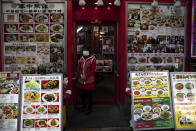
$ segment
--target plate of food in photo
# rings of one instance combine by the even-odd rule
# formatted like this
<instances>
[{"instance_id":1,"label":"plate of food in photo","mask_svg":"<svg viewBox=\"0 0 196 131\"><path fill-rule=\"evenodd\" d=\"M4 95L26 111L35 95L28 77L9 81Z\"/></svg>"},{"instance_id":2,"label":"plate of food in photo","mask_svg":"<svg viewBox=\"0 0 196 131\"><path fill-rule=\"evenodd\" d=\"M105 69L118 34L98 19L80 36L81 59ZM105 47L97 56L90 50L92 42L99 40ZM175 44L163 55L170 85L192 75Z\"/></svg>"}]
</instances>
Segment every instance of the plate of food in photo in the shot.
<instances>
[{"instance_id":1,"label":"plate of food in photo","mask_svg":"<svg viewBox=\"0 0 196 131\"><path fill-rule=\"evenodd\" d=\"M21 29L19 30L26 33L30 32L33 32L33 28L32 25L26 24L22 25L21 25L19 29Z\"/></svg>"},{"instance_id":2,"label":"plate of food in photo","mask_svg":"<svg viewBox=\"0 0 196 131\"><path fill-rule=\"evenodd\" d=\"M146 70L146 66L139 66L138 69L140 71L145 71Z\"/></svg>"},{"instance_id":3,"label":"plate of food in photo","mask_svg":"<svg viewBox=\"0 0 196 131\"><path fill-rule=\"evenodd\" d=\"M164 112L165 111L169 110L170 107L168 107L170 106L165 104L161 106L161 108Z\"/></svg>"},{"instance_id":4,"label":"plate of food in photo","mask_svg":"<svg viewBox=\"0 0 196 131\"><path fill-rule=\"evenodd\" d=\"M193 101L195 100L195 94L190 92L189 93L188 92L186 96L188 100Z\"/></svg>"},{"instance_id":5,"label":"plate of food in photo","mask_svg":"<svg viewBox=\"0 0 196 131\"><path fill-rule=\"evenodd\" d=\"M51 20L54 22L62 22L63 20L63 15L61 14L52 14L51 16Z\"/></svg>"},{"instance_id":6,"label":"plate of food in photo","mask_svg":"<svg viewBox=\"0 0 196 131\"><path fill-rule=\"evenodd\" d=\"M19 19L20 19L21 22L25 23L32 22L32 20L33 16L29 14L21 14Z\"/></svg>"},{"instance_id":7,"label":"plate of food in photo","mask_svg":"<svg viewBox=\"0 0 196 131\"><path fill-rule=\"evenodd\" d=\"M151 84L151 80L146 80L145 79L144 84L149 85Z\"/></svg>"},{"instance_id":8,"label":"plate of food in photo","mask_svg":"<svg viewBox=\"0 0 196 131\"><path fill-rule=\"evenodd\" d=\"M136 108L134 111L134 113L139 114L140 114L144 111L140 108Z\"/></svg>"},{"instance_id":9,"label":"plate of food in photo","mask_svg":"<svg viewBox=\"0 0 196 131\"><path fill-rule=\"evenodd\" d=\"M31 106L26 106L24 110L24 112L28 114L32 114L34 112L34 108Z\"/></svg>"},{"instance_id":10,"label":"plate of food in photo","mask_svg":"<svg viewBox=\"0 0 196 131\"><path fill-rule=\"evenodd\" d=\"M59 126L59 121L56 119L50 119L47 124L51 127L55 127Z\"/></svg>"},{"instance_id":11,"label":"plate of food in photo","mask_svg":"<svg viewBox=\"0 0 196 131\"><path fill-rule=\"evenodd\" d=\"M160 57L151 57L150 60L151 63L157 64L162 63L162 58Z\"/></svg>"},{"instance_id":12,"label":"plate of food in photo","mask_svg":"<svg viewBox=\"0 0 196 131\"><path fill-rule=\"evenodd\" d=\"M157 120L159 118L159 114L155 113L154 113L152 117L154 119L152 120Z\"/></svg>"},{"instance_id":13,"label":"plate of food in photo","mask_svg":"<svg viewBox=\"0 0 196 131\"><path fill-rule=\"evenodd\" d=\"M194 88L194 84L192 83L186 83L185 85L186 89L190 90Z\"/></svg>"},{"instance_id":14,"label":"plate of food in photo","mask_svg":"<svg viewBox=\"0 0 196 131\"><path fill-rule=\"evenodd\" d=\"M152 95L152 90L146 90L145 93L145 95L149 96Z\"/></svg>"},{"instance_id":15,"label":"plate of food in photo","mask_svg":"<svg viewBox=\"0 0 196 131\"><path fill-rule=\"evenodd\" d=\"M172 63L173 62L173 58L172 57L168 57L167 59L167 63Z\"/></svg>"},{"instance_id":16,"label":"plate of food in photo","mask_svg":"<svg viewBox=\"0 0 196 131\"><path fill-rule=\"evenodd\" d=\"M143 107L143 110L147 112L151 111L152 107L148 105L147 105Z\"/></svg>"},{"instance_id":17,"label":"plate of food in photo","mask_svg":"<svg viewBox=\"0 0 196 131\"><path fill-rule=\"evenodd\" d=\"M51 31L56 32L63 32L63 25L59 24L55 24L51 26Z\"/></svg>"},{"instance_id":18,"label":"plate of food in photo","mask_svg":"<svg viewBox=\"0 0 196 131\"><path fill-rule=\"evenodd\" d=\"M40 100L40 93L38 91L34 90L28 90L24 92L24 100L30 102L36 102Z\"/></svg>"},{"instance_id":19,"label":"plate of food in photo","mask_svg":"<svg viewBox=\"0 0 196 131\"><path fill-rule=\"evenodd\" d=\"M157 79L156 82L157 85L162 85L163 83L161 79Z\"/></svg>"},{"instance_id":20,"label":"plate of food in photo","mask_svg":"<svg viewBox=\"0 0 196 131\"><path fill-rule=\"evenodd\" d=\"M42 96L42 100L45 102L53 102L57 100L57 96L55 94L51 93L52 94L45 94Z\"/></svg>"},{"instance_id":21,"label":"plate of food in photo","mask_svg":"<svg viewBox=\"0 0 196 131\"><path fill-rule=\"evenodd\" d=\"M137 63L137 61L136 57L129 57L128 59L128 63L133 64Z\"/></svg>"},{"instance_id":22,"label":"plate of food in photo","mask_svg":"<svg viewBox=\"0 0 196 131\"><path fill-rule=\"evenodd\" d=\"M24 128L32 128L34 124L34 121L31 119L24 119Z\"/></svg>"},{"instance_id":23,"label":"plate of food in photo","mask_svg":"<svg viewBox=\"0 0 196 131\"><path fill-rule=\"evenodd\" d=\"M177 93L176 96L177 101L184 101L184 93Z\"/></svg>"},{"instance_id":24,"label":"plate of food in photo","mask_svg":"<svg viewBox=\"0 0 196 131\"><path fill-rule=\"evenodd\" d=\"M181 83L177 83L175 86L176 89L178 90L182 90L184 87L185 86Z\"/></svg>"},{"instance_id":25,"label":"plate of food in photo","mask_svg":"<svg viewBox=\"0 0 196 131\"><path fill-rule=\"evenodd\" d=\"M36 120L35 122L38 127L46 127L47 125L47 120L41 119L43 120Z\"/></svg>"},{"instance_id":26,"label":"plate of food in photo","mask_svg":"<svg viewBox=\"0 0 196 131\"><path fill-rule=\"evenodd\" d=\"M138 57L138 62L141 63L146 63L147 61L145 57L140 57L139 59Z\"/></svg>"},{"instance_id":27,"label":"plate of food in photo","mask_svg":"<svg viewBox=\"0 0 196 131\"><path fill-rule=\"evenodd\" d=\"M47 111L46 107L44 106L40 106L36 108L37 113L42 114L46 113Z\"/></svg>"},{"instance_id":28,"label":"plate of food in photo","mask_svg":"<svg viewBox=\"0 0 196 131\"><path fill-rule=\"evenodd\" d=\"M54 42L58 42L62 41L64 37L63 38L63 34L59 34L55 33L56 34L52 34L50 37L51 41Z\"/></svg>"},{"instance_id":29,"label":"plate of food in photo","mask_svg":"<svg viewBox=\"0 0 196 131\"><path fill-rule=\"evenodd\" d=\"M59 113L59 106L57 105L48 105L48 113Z\"/></svg>"},{"instance_id":30,"label":"plate of food in photo","mask_svg":"<svg viewBox=\"0 0 196 131\"><path fill-rule=\"evenodd\" d=\"M165 92L161 89L158 89L156 92L157 96L163 95L164 93Z\"/></svg>"},{"instance_id":31,"label":"plate of food in photo","mask_svg":"<svg viewBox=\"0 0 196 131\"><path fill-rule=\"evenodd\" d=\"M138 90L134 90L133 92L134 96L140 96L141 94L142 93Z\"/></svg>"},{"instance_id":32,"label":"plate of food in photo","mask_svg":"<svg viewBox=\"0 0 196 131\"><path fill-rule=\"evenodd\" d=\"M139 114L138 114L134 114L134 120L137 121L142 118L141 117Z\"/></svg>"},{"instance_id":33,"label":"plate of food in photo","mask_svg":"<svg viewBox=\"0 0 196 131\"><path fill-rule=\"evenodd\" d=\"M173 116L172 115L170 111L164 111L160 112L160 118L163 119L169 119Z\"/></svg>"},{"instance_id":34,"label":"plate of food in photo","mask_svg":"<svg viewBox=\"0 0 196 131\"><path fill-rule=\"evenodd\" d=\"M39 90L40 87L38 81L34 80L29 80L31 81L25 81L25 88L38 88Z\"/></svg>"},{"instance_id":35,"label":"plate of food in photo","mask_svg":"<svg viewBox=\"0 0 196 131\"><path fill-rule=\"evenodd\" d=\"M38 14L37 16L36 14L35 20L38 22L48 22L48 16L45 14Z\"/></svg>"},{"instance_id":36,"label":"plate of food in photo","mask_svg":"<svg viewBox=\"0 0 196 131\"><path fill-rule=\"evenodd\" d=\"M144 112L141 114L141 118L146 121L152 120L153 114L150 112Z\"/></svg>"},{"instance_id":37,"label":"plate of food in photo","mask_svg":"<svg viewBox=\"0 0 196 131\"><path fill-rule=\"evenodd\" d=\"M40 25L36 25L35 30L40 33L48 32L48 26L44 24L38 24Z\"/></svg>"},{"instance_id":38,"label":"plate of food in photo","mask_svg":"<svg viewBox=\"0 0 196 131\"><path fill-rule=\"evenodd\" d=\"M133 82L132 82L134 86L136 86L140 84L141 83L137 80L133 80Z\"/></svg>"},{"instance_id":39,"label":"plate of food in photo","mask_svg":"<svg viewBox=\"0 0 196 131\"><path fill-rule=\"evenodd\" d=\"M6 37L7 42L12 42L17 40L16 35L12 34L7 34Z\"/></svg>"},{"instance_id":40,"label":"plate of food in photo","mask_svg":"<svg viewBox=\"0 0 196 131\"><path fill-rule=\"evenodd\" d=\"M161 108L157 107L154 107L153 110L154 113L158 113L158 115L161 111Z\"/></svg>"},{"instance_id":41,"label":"plate of food in photo","mask_svg":"<svg viewBox=\"0 0 196 131\"><path fill-rule=\"evenodd\" d=\"M59 81L57 80L44 80L46 81L42 81L42 85L41 88L44 89L58 89L59 83Z\"/></svg>"},{"instance_id":42,"label":"plate of food in photo","mask_svg":"<svg viewBox=\"0 0 196 131\"><path fill-rule=\"evenodd\" d=\"M7 24L6 27L6 31L9 33L17 32L17 28L15 24Z\"/></svg>"}]
</instances>

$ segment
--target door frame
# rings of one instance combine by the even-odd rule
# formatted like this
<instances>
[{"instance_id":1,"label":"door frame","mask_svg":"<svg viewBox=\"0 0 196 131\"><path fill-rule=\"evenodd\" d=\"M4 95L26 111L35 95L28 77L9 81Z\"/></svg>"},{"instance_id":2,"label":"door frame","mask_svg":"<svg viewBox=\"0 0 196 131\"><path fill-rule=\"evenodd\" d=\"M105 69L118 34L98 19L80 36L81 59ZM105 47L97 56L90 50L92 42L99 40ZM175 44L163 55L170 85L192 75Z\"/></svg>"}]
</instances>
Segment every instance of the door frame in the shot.
<instances>
[{"instance_id":1,"label":"door frame","mask_svg":"<svg viewBox=\"0 0 196 131\"><path fill-rule=\"evenodd\" d=\"M114 92L113 98L112 100L106 101L105 100L101 101L97 100L93 101L93 104L113 104L117 103L117 90L118 86L117 82L118 80L116 73L117 71L118 73L117 67L118 65L114 63L117 63L118 59L117 55L118 55L117 47L118 47L117 29L117 25L118 25L116 21L109 21L111 22L106 21L102 21L100 24L96 23L94 24L89 21L74 21L73 23L74 27L73 40L73 44L72 48L73 52L72 54L73 58L72 60L73 62L71 63L73 68L72 70L73 74L73 87L74 85L73 94L73 100L75 104L81 104L81 102L77 99L79 94L79 90L77 86L77 72L74 72L74 68L77 68L77 63L74 63L74 61L76 62L78 61L73 59L77 59L77 49L76 32L76 27L81 25L85 26L114 26L114 50L113 61L114 67L113 72L114 81L113 94Z\"/></svg>"}]
</instances>

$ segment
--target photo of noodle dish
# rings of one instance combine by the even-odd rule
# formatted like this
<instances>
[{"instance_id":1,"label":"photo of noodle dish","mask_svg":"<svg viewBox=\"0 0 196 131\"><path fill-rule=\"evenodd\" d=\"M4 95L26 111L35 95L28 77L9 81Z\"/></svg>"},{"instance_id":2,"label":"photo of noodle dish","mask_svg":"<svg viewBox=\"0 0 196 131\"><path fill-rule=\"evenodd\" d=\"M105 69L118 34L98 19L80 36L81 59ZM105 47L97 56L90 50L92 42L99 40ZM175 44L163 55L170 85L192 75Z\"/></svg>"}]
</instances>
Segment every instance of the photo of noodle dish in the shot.
<instances>
[{"instance_id":1,"label":"photo of noodle dish","mask_svg":"<svg viewBox=\"0 0 196 131\"><path fill-rule=\"evenodd\" d=\"M152 120L153 114L150 112L144 112L141 114L141 118L146 121Z\"/></svg>"},{"instance_id":2,"label":"photo of noodle dish","mask_svg":"<svg viewBox=\"0 0 196 131\"><path fill-rule=\"evenodd\" d=\"M31 80L29 81L25 81L25 88L35 88L40 89L40 86L39 81Z\"/></svg>"},{"instance_id":3,"label":"photo of noodle dish","mask_svg":"<svg viewBox=\"0 0 196 131\"><path fill-rule=\"evenodd\" d=\"M57 119L51 119L49 120L48 120L47 124L49 125L47 126L54 127L58 127L59 125L59 120Z\"/></svg>"},{"instance_id":4,"label":"photo of noodle dish","mask_svg":"<svg viewBox=\"0 0 196 131\"><path fill-rule=\"evenodd\" d=\"M24 94L24 101L27 102L39 102L40 100L40 92L39 91L32 88L31 90L27 89L25 89Z\"/></svg>"}]
</instances>

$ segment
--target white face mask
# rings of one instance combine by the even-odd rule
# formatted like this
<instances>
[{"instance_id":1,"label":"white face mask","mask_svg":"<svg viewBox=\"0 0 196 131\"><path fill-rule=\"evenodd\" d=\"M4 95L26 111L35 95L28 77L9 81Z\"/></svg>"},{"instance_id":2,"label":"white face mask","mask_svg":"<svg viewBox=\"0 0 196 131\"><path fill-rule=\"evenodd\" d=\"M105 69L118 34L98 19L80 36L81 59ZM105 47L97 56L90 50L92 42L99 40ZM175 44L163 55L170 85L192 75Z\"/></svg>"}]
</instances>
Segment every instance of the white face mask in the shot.
<instances>
[{"instance_id":1,"label":"white face mask","mask_svg":"<svg viewBox=\"0 0 196 131\"><path fill-rule=\"evenodd\" d=\"M83 54L83 56L88 56L90 54L89 51L85 51L84 49Z\"/></svg>"}]
</instances>

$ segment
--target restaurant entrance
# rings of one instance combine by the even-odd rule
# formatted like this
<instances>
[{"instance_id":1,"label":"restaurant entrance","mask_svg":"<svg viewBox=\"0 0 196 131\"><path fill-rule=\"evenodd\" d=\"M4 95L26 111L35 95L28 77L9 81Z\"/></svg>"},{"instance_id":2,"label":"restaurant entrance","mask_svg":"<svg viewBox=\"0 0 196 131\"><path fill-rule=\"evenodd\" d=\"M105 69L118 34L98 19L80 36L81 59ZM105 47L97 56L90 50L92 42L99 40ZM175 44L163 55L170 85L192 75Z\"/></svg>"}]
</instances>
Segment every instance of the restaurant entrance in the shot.
<instances>
[{"instance_id":1,"label":"restaurant entrance","mask_svg":"<svg viewBox=\"0 0 196 131\"><path fill-rule=\"evenodd\" d=\"M92 48L93 54L96 58L96 63L95 84L95 89L93 93L93 103L96 104L112 104L116 102L116 89L117 81L114 73L117 67L116 68L117 64L116 58L117 60L116 39L116 24L111 22L106 22L95 21L91 22L86 22L80 23L82 22L75 23L75 38L73 58L73 71L76 79L74 79L73 83L73 87L75 87L74 92L74 98L76 103L80 103L79 87L78 80L78 62L80 58L82 55L82 49L85 44L88 44Z\"/></svg>"}]
</instances>

